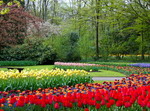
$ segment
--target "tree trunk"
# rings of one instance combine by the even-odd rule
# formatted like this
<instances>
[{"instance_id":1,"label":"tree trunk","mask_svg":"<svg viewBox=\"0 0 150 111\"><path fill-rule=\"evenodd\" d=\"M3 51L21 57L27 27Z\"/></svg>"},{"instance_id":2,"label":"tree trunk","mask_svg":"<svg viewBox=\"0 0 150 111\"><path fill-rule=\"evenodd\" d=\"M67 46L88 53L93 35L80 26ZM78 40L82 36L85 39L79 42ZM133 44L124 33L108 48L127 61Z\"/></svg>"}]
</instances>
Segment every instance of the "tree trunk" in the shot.
<instances>
[{"instance_id":1,"label":"tree trunk","mask_svg":"<svg viewBox=\"0 0 150 111\"><path fill-rule=\"evenodd\" d=\"M33 5L34 14L36 17L36 6L34 0L32 3Z\"/></svg>"},{"instance_id":2,"label":"tree trunk","mask_svg":"<svg viewBox=\"0 0 150 111\"><path fill-rule=\"evenodd\" d=\"M96 57L98 60L99 56L99 23L100 15L99 17L100 9L99 11L100 0L96 0L96 15L97 13L96 18Z\"/></svg>"},{"instance_id":3,"label":"tree trunk","mask_svg":"<svg viewBox=\"0 0 150 111\"><path fill-rule=\"evenodd\" d=\"M78 17L79 27L78 28L79 36L81 36L81 32L80 34L81 30L81 26L80 22L81 18L80 12L81 8L81 0L77 0L78 10Z\"/></svg>"},{"instance_id":4,"label":"tree trunk","mask_svg":"<svg viewBox=\"0 0 150 111\"><path fill-rule=\"evenodd\" d=\"M143 45L143 41L144 37L143 31L142 29L141 36L141 60L144 60L145 59L144 52L143 47L144 49Z\"/></svg>"}]
</instances>

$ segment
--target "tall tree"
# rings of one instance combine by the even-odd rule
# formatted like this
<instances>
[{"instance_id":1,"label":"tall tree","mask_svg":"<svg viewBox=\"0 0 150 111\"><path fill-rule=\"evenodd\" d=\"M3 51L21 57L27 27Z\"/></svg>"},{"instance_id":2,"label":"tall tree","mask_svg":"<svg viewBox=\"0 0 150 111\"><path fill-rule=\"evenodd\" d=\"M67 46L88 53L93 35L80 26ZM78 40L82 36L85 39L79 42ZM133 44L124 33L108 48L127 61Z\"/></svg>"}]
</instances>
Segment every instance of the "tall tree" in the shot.
<instances>
[{"instance_id":1,"label":"tall tree","mask_svg":"<svg viewBox=\"0 0 150 111\"><path fill-rule=\"evenodd\" d=\"M99 55L99 26L100 12L100 0L96 0L96 56L98 59Z\"/></svg>"}]
</instances>

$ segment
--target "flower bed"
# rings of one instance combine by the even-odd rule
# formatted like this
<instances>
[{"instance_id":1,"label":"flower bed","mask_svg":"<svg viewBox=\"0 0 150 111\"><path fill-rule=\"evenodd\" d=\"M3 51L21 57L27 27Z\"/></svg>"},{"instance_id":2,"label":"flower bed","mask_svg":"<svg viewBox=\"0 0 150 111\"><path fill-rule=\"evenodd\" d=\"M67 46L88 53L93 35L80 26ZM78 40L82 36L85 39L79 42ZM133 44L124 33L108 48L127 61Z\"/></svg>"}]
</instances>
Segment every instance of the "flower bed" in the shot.
<instances>
[{"instance_id":1,"label":"flower bed","mask_svg":"<svg viewBox=\"0 0 150 111\"><path fill-rule=\"evenodd\" d=\"M150 69L150 63L137 63L135 64L129 64L130 66L141 67L149 67Z\"/></svg>"},{"instance_id":2,"label":"flower bed","mask_svg":"<svg viewBox=\"0 0 150 111\"><path fill-rule=\"evenodd\" d=\"M56 62L55 65L56 68L65 69L63 70L70 69L76 69L90 71L99 71L100 69L109 70L120 72L127 75L134 74L134 73L139 74L146 74L150 73L150 68L138 67L125 66L113 65L107 65L93 64L77 63L70 63Z\"/></svg>"},{"instance_id":3,"label":"flower bed","mask_svg":"<svg viewBox=\"0 0 150 111\"><path fill-rule=\"evenodd\" d=\"M132 74L130 77L124 78L121 80L117 80L113 82L105 82L102 84L97 83L77 84L74 86L70 86L72 87L67 86L56 88L49 88L45 89L39 88L38 90L32 91L29 90L23 91L18 94L13 93L9 92L0 92L0 97L1 109L3 109L6 111L10 111L8 110L15 111L52 111L56 110L65 111L94 111L98 110L111 111L115 110L118 111L137 110L139 111L146 110L148 111L150 107L150 75L140 75Z\"/></svg>"},{"instance_id":4,"label":"flower bed","mask_svg":"<svg viewBox=\"0 0 150 111\"><path fill-rule=\"evenodd\" d=\"M1 91L16 90L35 90L39 88L56 87L67 85L72 86L70 85L74 85L78 83L83 83L92 82L92 80L90 76L89 77L88 72L81 70L63 70L57 69L55 70L41 70L39 71L35 70L27 71L25 70L20 73L17 71L10 71L4 72L6 71L0 71L0 89Z\"/></svg>"}]
</instances>

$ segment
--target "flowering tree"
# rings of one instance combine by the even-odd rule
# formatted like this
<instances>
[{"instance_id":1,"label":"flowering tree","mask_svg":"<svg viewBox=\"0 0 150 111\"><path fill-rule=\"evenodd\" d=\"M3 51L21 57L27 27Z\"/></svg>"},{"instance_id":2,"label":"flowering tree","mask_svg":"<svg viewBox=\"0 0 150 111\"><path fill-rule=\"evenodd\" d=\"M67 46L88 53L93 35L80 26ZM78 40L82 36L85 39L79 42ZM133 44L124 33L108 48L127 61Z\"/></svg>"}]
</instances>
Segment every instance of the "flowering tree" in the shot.
<instances>
[{"instance_id":1,"label":"flowering tree","mask_svg":"<svg viewBox=\"0 0 150 111\"><path fill-rule=\"evenodd\" d=\"M54 35L59 35L61 32L61 26L58 26L50 23L49 19L48 21L43 22L45 21L41 22L42 21L37 22L38 26L38 31L37 29L34 25L33 23L28 24L28 28L27 33L28 35L46 37Z\"/></svg>"},{"instance_id":2,"label":"flowering tree","mask_svg":"<svg viewBox=\"0 0 150 111\"><path fill-rule=\"evenodd\" d=\"M32 23L35 25L33 26L37 26L36 23L36 21L40 21L39 19L29 14L28 12L24 11L25 10L21 7L17 7L19 6L15 4L11 5L8 5L7 6L9 9L8 13L4 14L0 14L0 31L1 29L0 34L0 49L6 46L8 46L16 44L21 44L26 36L27 34L27 24ZM0 8L0 10L4 10L3 9L6 5L1 5Z\"/></svg>"}]
</instances>

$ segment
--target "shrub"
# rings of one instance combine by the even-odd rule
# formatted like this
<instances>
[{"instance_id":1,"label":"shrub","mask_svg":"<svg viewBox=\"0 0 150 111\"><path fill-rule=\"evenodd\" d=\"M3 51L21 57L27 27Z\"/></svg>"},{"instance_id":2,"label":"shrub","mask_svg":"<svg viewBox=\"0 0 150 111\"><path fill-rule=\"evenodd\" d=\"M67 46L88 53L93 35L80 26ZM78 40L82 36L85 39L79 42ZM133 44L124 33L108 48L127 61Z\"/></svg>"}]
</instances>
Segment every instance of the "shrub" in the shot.
<instances>
[{"instance_id":1,"label":"shrub","mask_svg":"<svg viewBox=\"0 0 150 111\"><path fill-rule=\"evenodd\" d=\"M26 39L25 43L23 45L19 45L11 48L7 48L3 49L2 53L1 51L0 60L6 61L4 60L14 61L18 61L22 60L29 61L35 61L39 63L40 64L41 64L47 61L54 61L55 57L55 54L51 46L49 45L47 45L43 44L44 39L42 38L28 38L30 39Z\"/></svg>"},{"instance_id":2,"label":"shrub","mask_svg":"<svg viewBox=\"0 0 150 111\"><path fill-rule=\"evenodd\" d=\"M37 62L35 61L0 61L0 66L30 66L37 65Z\"/></svg>"},{"instance_id":3,"label":"shrub","mask_svg":"<svg viewBox=\"0 0 150 111\"><path fill-rule=\"evenodd\" d=\"M77 51L77 47L78 43L77 43L79 38L78 34L74 32L70 32L72 33L68 33L60 36L52 36L44 43L47 45L51 44L57 56L57 58L56 56L57 61L76 61L81 59L80 56L80 55Z\"/></svg>"}]
</instances>

